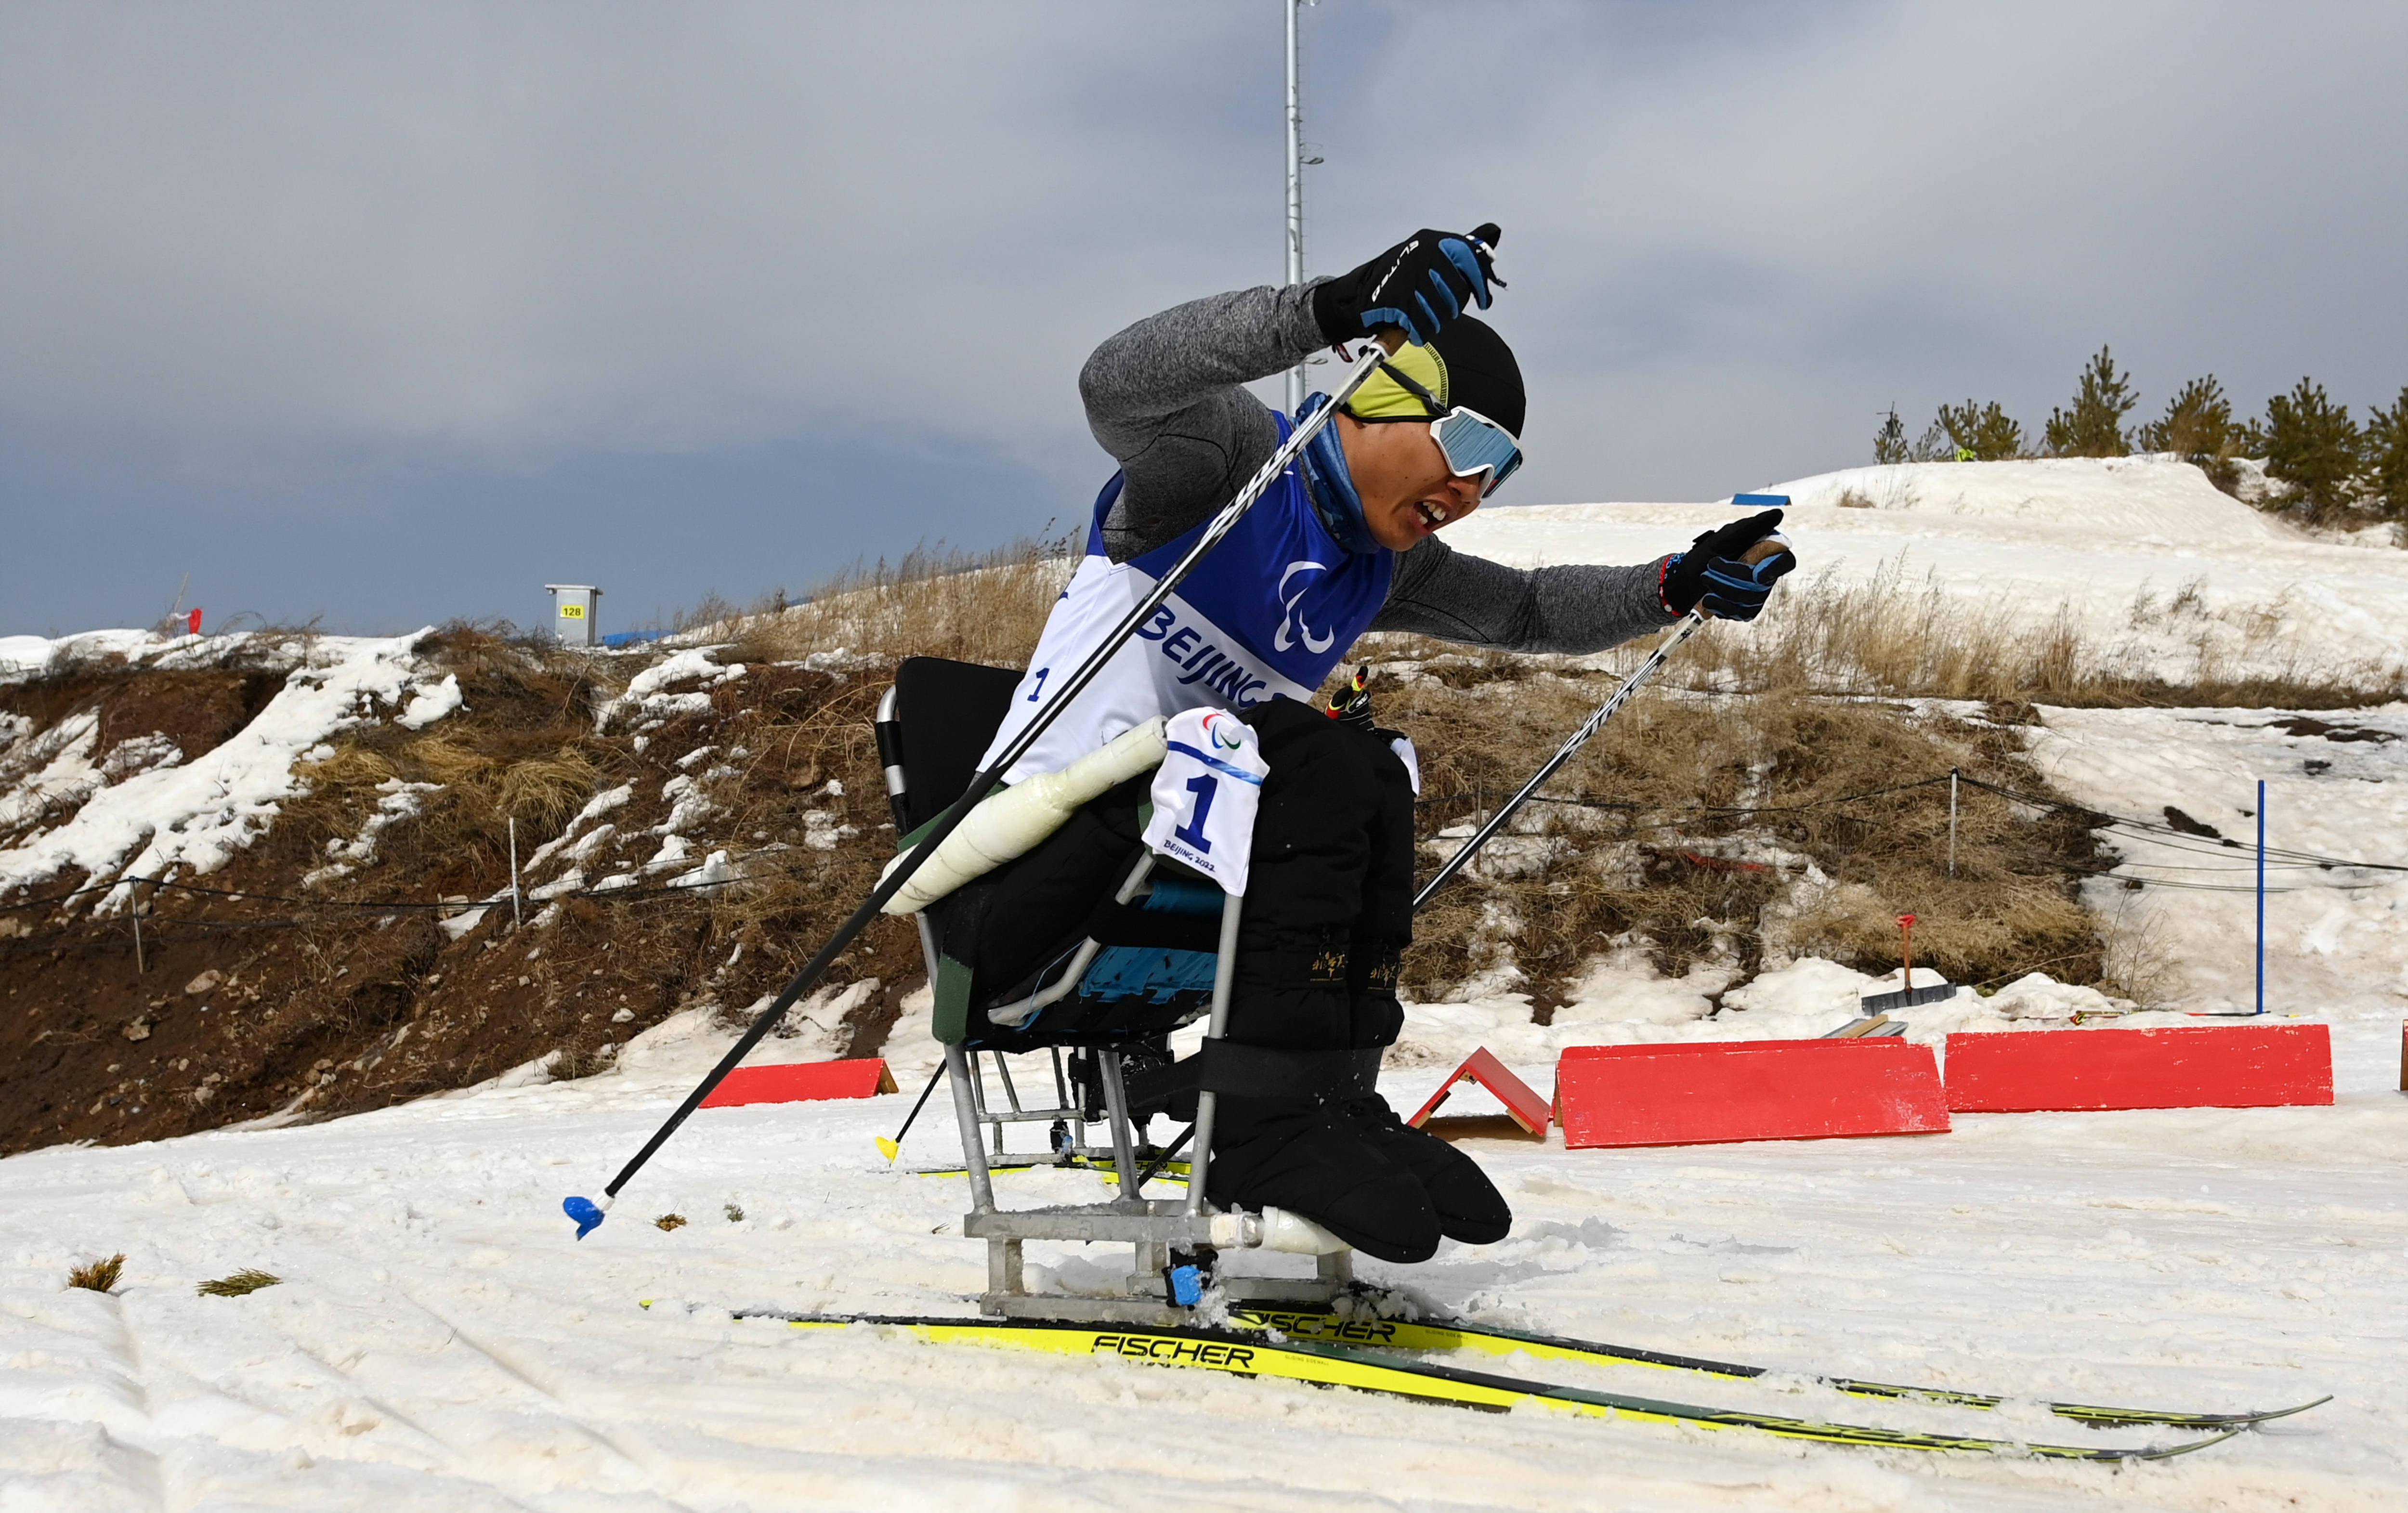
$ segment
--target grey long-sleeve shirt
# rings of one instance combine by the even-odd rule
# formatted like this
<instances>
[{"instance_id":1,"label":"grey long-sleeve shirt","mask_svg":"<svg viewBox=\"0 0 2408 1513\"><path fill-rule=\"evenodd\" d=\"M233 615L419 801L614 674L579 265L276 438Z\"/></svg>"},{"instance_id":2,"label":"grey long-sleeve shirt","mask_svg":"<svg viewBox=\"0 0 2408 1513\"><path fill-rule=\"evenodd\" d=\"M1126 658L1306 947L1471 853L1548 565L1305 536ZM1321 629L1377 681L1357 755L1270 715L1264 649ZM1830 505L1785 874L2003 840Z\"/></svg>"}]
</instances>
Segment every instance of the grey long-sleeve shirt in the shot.
<instances>
[{"instance_id":1,"label":"grey long-sleeve shirt","mask_svg":"<svg viewBox=\"0 0 2408 1513\"><path fill-rule=\"evenodd\" d=\"M1123 467L1124 490L1102 528L1108 556L1120 563L1165 544L1203 521L1232 498L1279 445L1273 411L1238 385L1284 371L1326 344L1312 313L1311 284L1237 291L1181 305L1131 325L1098 346L1081 373L1081 390L1092 433ZM1630 566L1574 565L1521 570L1457 552L1432 535L1398 556L1390 592L1371 629L1419 633L1449 640L1519 651L1584 653L1598 650L1672 622L1659 599L1656 562Z\"/></svg>"}]
</instances>

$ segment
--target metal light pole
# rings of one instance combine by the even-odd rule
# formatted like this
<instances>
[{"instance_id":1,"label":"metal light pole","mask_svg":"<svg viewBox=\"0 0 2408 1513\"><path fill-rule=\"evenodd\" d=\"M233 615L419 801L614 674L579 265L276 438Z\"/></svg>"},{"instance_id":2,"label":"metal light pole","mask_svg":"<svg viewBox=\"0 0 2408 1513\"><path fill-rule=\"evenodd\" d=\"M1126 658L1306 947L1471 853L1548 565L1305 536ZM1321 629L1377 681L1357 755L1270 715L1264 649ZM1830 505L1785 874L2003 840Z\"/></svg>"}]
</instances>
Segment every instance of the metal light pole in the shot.
<instances>
[{"instance_id":1,"label":"metal light pole","mask_svg":"<svg viewBox=\"0 0 2408 1513\"><path fill-rule=\"evenodd\" d=\"M1298 36L1298 11L1305 0L1283 0L1285 20L1287 199L1285 282L1292 287L1303 279L1303 197ZM1285 386L1285 407L1291 416L1304 403L1307 378L1302 364L1287 371Z\"/></svg>"}]
</instances>

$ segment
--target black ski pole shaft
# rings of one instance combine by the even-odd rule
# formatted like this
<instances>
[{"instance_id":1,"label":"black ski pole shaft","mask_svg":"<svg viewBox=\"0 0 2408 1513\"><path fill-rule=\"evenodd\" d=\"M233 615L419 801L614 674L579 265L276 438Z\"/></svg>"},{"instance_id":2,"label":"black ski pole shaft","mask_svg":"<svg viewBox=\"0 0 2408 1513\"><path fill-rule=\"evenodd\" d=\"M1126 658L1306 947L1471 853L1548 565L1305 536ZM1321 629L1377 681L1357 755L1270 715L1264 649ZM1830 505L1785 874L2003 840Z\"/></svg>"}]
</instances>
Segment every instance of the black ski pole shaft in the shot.
<instances>
[{"instance_id":1,"label":"black ski pole shaft","mask_svg":"<svg viewBox=\"0 0 2408 1513\"><path fill-rule=\"evenodd\" d=\"M909 1130L913 1124L938 1085L943 1081L949 1068L949 1063L940 1062L892 1141L897 1151Z\"/></svg>"},{"instance_id":2,"label":"black ski pole shaft","mask_svg":"<svg viewBox=\"0 0 2408 1513\"><path fill-rule=\"evenodd\" d=\"M1141 1195L1142 1187L1168 1164L1186 1145L1195 1133L1195 1126L1191 1124L1175 1138L1171 1145L1159 1153L1139 1177L1129 1195Z\"/></svg>"},{"instance_id":3,"label":"black ski pole shaft","mask_svg":"<svg viewBox=\"0 0 2408 1513\"><path fill-rule=\"evenodd\" d=\"M1539 788L1551 778L1667 662L1674 649L1704 623L1704 616L1693 608L1679 621L1662 646L1656 649L1498 811L1447 861L1415 896L1412 908L1418 910L1495 835Z\"/></svg>"},{"instance_id":4,"label":"black ski pole shaft","mask_svg":"<svg viewBox=\"0 0 2408 1513\"><path fill-rule=\"evenodd\" d=\"M1300 425L1208 525L1191 549L1096 648L1001 753L933 823L925 835L793 978L605 1189L606 1198L614 1196L858 935L1002 776L1025 755L1056 719L1170 595L1202 558L1225 538L1275 478L1292 465L1306 445L1387 356L1384 349L1376 342L1368 344L1327 405Z\"/></svg>"}]
</instances>

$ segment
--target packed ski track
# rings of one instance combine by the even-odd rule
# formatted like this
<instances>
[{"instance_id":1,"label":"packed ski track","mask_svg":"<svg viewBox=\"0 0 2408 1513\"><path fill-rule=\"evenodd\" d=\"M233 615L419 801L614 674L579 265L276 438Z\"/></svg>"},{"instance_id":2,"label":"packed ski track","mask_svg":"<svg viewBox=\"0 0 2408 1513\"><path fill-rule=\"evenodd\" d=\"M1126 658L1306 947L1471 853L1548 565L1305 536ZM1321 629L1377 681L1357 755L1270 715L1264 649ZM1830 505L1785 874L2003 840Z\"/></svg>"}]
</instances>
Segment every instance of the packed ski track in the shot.
<instances>
[{"instance_id":1,"label":"packed ski track","mask_svg":"<svg viewBox=\"0 0 2408 1513\"><path fill-rule=\"evenodd\" d=\"M241 1128L122 1148L53 1147L0 1163L0 1510L1049 1508L2376 1509L2402 1506L2408 1447L2391 1424L2408 1384L2408 1096L2398 1090L2408 990L2408 873L2286 861L2269 869L2268 1008L2332 1027L2336 1100L2331 1107L1959 1116L1946 1135L1622 1150L1472 1141L1517 1214L1507 1241L1360 1274L1475 1321L1774 1366L1758 1381L1506 1359L1483 1368L1589 1388L1768 1412L2065 1444L2171 1445L2183 1430L2088 1430L2045 1414L2042 1399L2232 1411L2335 1400L2177 1461L2101 1466L1848 1449L1527 1409L1484 1414L1268 1380L731 1320L731 1310L967 1315L984 1277L984 1248L959 1235L967 1184L907 1169L956 1156L939 1098L892 1167L877 1152L937 1063L920 993L887 1049L906 1097L704 1110L635 1178L602 1228L577 1242L560 1200L596 1192L733 1038L695 1009L645 1033L600 1077L552 1083L535 1066L477 1089L307 1127ZM2408 654L2408 554L2300 536L2158 463L1883 470L1799 482L1790 531L1810 564L2079 616L2177 672L2198 634L2131 612L2143 592L2230 611L2230 657L2349 666ZM2160 821L2170 806L2217 835L2110 833L2128 873L2212 888L2085 885L2113 936L2177 974L2172 1008L2114 1022L2190 1025L2251 1004L2254 898L2245 892L2260 778L2273 848L2350 862L2408 864L2408 709L2042 709L2030 756L2058 792L2114 814ZM1601 959L1546 1026L1507 991L1412 1006L1382 1087L1409 1112L1469 1049L1485 1044L1543 1092L1565 1045L1821 1035L1850 1018L1867 976L1809 956L1738 984L1713 967L1666 980L1636 952ZM1713 508L1656 505L1484 512L1450 535L1462 549L1524 561L1629 560ZM2028 1033L2111 1005L2096 990L2038 978L1907 1012L1911 1037L1941 1048L1951 1030ZM1808 1379L1821 1373L2015 1395L2000 1414L1845 1397ZM1030 1245L1031 1278L1052 1292L1095 1291L1128 1263L1126 1248ZM1110 1191L1091 1173L1021 1170L996 1178L1007 1205L1094 1201ZM373 677L417 699L393 652L364 643L323 680ZM69 1268L122 1250L113 1294L64 1288ZM282 1279L243 1297L198 1296L196 1283L251 1267ZM343 711L295 703L287 745L304 749ZM763 1060L827 1054L824 1035L767 1044ZM0 658L34 664L50 645L20 638ZM1249 1257L1240 1269L1303 1268L1297 1258ZM1447 1114L1496 1108L1465 1087ZM93 821L91 848L134 854Z\"/></svg>"},{"instance_id":2,"label":"packed ski track","mask_svg":"<svg viewBox=\"0 0 2408 1513\"><path fill-rule=\"evenodd\" d=\"M624 1071L578 1083L491 1089L308 1128L223 1132L121 1149L50 1149L0 1163L9 1279L0 1315L0 1470L11 1508L663 1507L1249 1506L2394 1507L2408 1459L2389 1424L2401 1392L2407 1129L2396 1104L2397 1022L2342 1030L2334 1108L1962 1118L1948 1136L1609 1152L1484 1142L1475 1148L1518 1211L1509 1241L1367 1274L1479 1320L1793 1368L2084 1401L2241 1409L2337 1394L2336 1402L2180 1461L2116 1469L1899 1456L1523 1411L1497 1416L1148 1365L792 1332L728 1311L964 1312L983 1274L982 1248L958 1237L964 1183L887 1167L872 1145L900 1116L902 1099L705 1111L580 1243L558 1202L595 1186L662 1116L724 1038L666 1025ZM1782 1378L1750 1384L1548 1364L1520 1374L1687 1401L2071 1443L2171 1443L2179 1432L2085 1431L2030 1408L1997 1415L1864 1402ZM1094 1201L1103 1187L1092 1174L1020 1172L998 1178L1010 1202ZM115 1297L59 1287L73 1260L122 1248L129 1259ZM1054 1286L1077 1289L1126 1256L1031 1248ZM250 1266L284 1279L245 1298L195 1296L194 1284ZM905 1158L947 1155L944 1133L922 1129ZM1417 1098L1435 1077L1390 1076L1392 1099Z\"/></svg>"}]
</instances>

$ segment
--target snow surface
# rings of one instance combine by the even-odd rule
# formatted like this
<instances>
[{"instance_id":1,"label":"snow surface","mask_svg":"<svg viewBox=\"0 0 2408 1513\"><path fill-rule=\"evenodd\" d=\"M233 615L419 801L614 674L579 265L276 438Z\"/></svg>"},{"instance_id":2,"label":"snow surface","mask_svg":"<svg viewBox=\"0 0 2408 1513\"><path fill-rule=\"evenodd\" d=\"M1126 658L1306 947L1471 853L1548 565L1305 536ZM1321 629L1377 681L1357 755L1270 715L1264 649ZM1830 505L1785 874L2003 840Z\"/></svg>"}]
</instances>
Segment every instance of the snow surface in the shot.
<instances>
[{"instance_id":1,"label":"snow surface","mask_svg":"<svg viewBox=\"0 0 2408 1513\"><path fill-rule=\"evenodd\" d=\"M2264 780L2269 849L2384 864L2394 870L2333 867L2273 857L2267 869L2268 1008L2339 1019L2398 1018L2408 1006L2408 706L2301 714L2272 710L2042 710L2044 726L2032 733L2032 761L2060 792L2120 814L2161 820L2169 805L2240 845L2188 835L2153 838L2117 833L2128 873L2194 885L2128 892L2110 881L2086 884L2086 900L2133 948L2162 960L2186 1007L2243 1011L2254 1006L2256 782Z\"/></svg>"},{"instance_id":2,"label":"snow surface","mask_svg":"<svg viewBox=\"0 0 2408 1513\"><path fill-rule=\"evenodd\" d=\"M222 1132L122 1149L56 1149L0 1161L0 1506L11 1509L929 1508L1529 1507L1864 1509L2397 1508L2408 1451L2393 1420L2408 1377L2408 1206L2397 1176L2408 1153L2392 1025L2344 1027L2334 1108L1965 1117L1947 1136L1604 1152L1493 1141L1471 1145L1517 1211L1508 1241L1364 1273L1483 1320L1814 1371L2162 1406L2242 1407L2340 1394L2324 1408L2182 1460L2125 1469L1917 1457L1519 1410L1499 1416L1139 1365L790 1331L728 1318L730 1307L960 1313L982 1278L982 1247L958 1237L965 1185L885 1165L871 1142L899 1123L906 1098L702 1111L634 1182L601 1230L577 1243L558 1202L596 1189L728 1041L691 1014L643 1036L611 1075L562 1085L523 1074L485 1089L306 1128ZM1757 1383L1524 1363L1526 1374L1679 1399L2080 1442L2138 1444L2149 1434L2093 1433L2026 1407L1988 1416L1842 1398L1786 1377ZM1032 1276L1071 1289L1126 1264L1125 1249L1031 1247ZM1093 1201L1103 1190L1092 1175L1029 1172L998 1178L1008 1203ZM62 1289L69 1266L122 1249L128 1259L115 1296ZM284 1280L243 1298L196 1296L195 1283L252 1266ZM1391 1072L1390 1100L1410 1109L1441 1073ZM914 1131L906 1159L946 1155L941 1120Z\"/></svg>"},{"instance_id":3,"label":"snow surface","mask_svg":"<svg viewBox=\"0 0 2408 1513\"><path fill-rule=\"evenodd\" d=\"M2143 672L2179 680L2198 672L2203 642L2221 672L2283 675L2408 663L2408 550L2317 539L2216 491L2196 466L2160 456L1965 464L1926 464L1850 469L1762 488L1792 498L1783 527L1801 563L1785 593L1885 579L1907 593L1936 589L1971 613L1991 609L2034 626L2065 615L2092 646L2115 651ZM1676 550L1734 513L1729 504L1615 504L1484 508L1447 532L1455 549L1518 564L1644 561Z\"/></svg>"}]
</instances>

